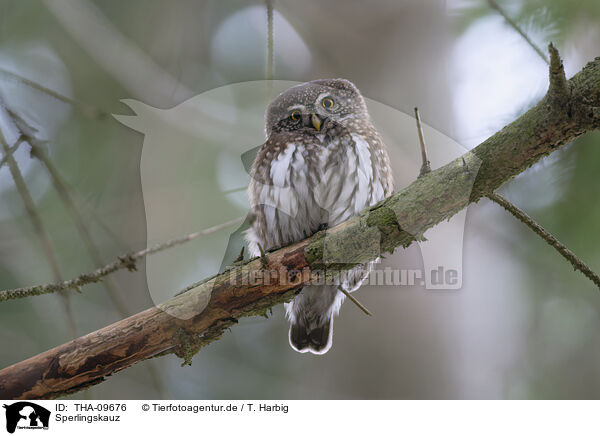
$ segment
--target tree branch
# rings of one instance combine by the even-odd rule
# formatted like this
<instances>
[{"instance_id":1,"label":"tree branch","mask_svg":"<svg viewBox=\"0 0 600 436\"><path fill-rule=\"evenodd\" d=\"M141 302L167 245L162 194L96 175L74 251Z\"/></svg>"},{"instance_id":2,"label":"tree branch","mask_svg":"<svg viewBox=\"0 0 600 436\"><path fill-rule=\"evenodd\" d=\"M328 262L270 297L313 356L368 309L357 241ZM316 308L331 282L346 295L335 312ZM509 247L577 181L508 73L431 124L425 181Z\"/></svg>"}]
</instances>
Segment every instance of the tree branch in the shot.
<instances>
[{"instance_id":1,"label":"tree branch","mask_svg":"<svg viewBox=\"0 0 600 436\"><path fill-rule=\"evenodd\" d=\"M9 158L20 146L25 140L25 139L22 135L15 143L15 144L9 147L8 150L3 150L4 154L0 160L0 169L1 169L3 165L7 163Z\"/></svg>"},{"instance_id":2,"label":"tree branch","mask_svg":"<svg viewBox=\"0 0 600 436\"><path fill-rule=\"evenodd\" d=\"M422 165L420 169L419 176L420 177L430 172L431 170L430 162L427 156L426 147L424 137L419 111L417 107L415 107L414 110L417 128L418 135L421 154L422 161Z\"/></svg>"},{"instance_id":3,"label":"tree branch","mask_svg":"<svg viewBox=\"0 0 600 436\"><path fill-rule=\"evenodd\" d=\"M31 148L31 156L37 158L46 169L53 184L66 209L71 216L76 226L87 251L95 267L102 268L103 262L99 250L93 240L91 234L85 221L74 203L69 186L49 157L42 141L36 137L36 130L16 113L7 108L8 112L21 133L21 138L27 141ZM119 291L115 283L107 276L102 283L117 311L123 319L131 315L123 296ZM157 392L163 397L166 395L164 384L154 364L148 364L147 371Z\"/></svg>"},{"instance_id":4,"label":"tree branch","mask_svg":"<svg viewBox=\"0 0 600 436\"><path fill-rule=\"evenodd\" d=\"M552 102L556 105L567 105L569 102L569 96L568 83L566 79L563 63L557 50L551 42L549 45L550 58L549 69L550 67L549 88L549 92Z\"/></svg>"},{"instance_id":5,"label":"tree branch","mask_svg":"<svg viewBox=\"0 0 600 436\"><path fill-rule=\"evenodd\" d=\"M53 245L47 232L42 222L34 202L24 180L23 176L11 152L11 147L7 144L3 134L0 130L0 142L11 174L18 192L22 199L26 210L34 226L35 232L40 241L47 258L53 274L57 281L62 280L60 270Z\"/></svg>"},{"instance_id":6,"label":"tree branch","mask_svg":"<svg viewBox=\"0 0 600 436\"><path fill-rule=\"evenodd\" d=\"M273 25L274 17L273 19L274 0L266 0L267 18L267 55L266 78L268 80L273 80L274 64L274 34Z\"/></svg>"},{"instance_id":7,"label":"tree branch","mask_svg":"<svg viewBox=\"0 0 600 436\"><path fill-rule=\"evenodd\" d=\"M80 111L86 116L90 118L109 118L109 114L91 105L77 101L61 94L48 88L47 88L40 84L10 71L0 68L0 74L17 81L27 86L37 90L58 100L64 103L69 104Z\"/></svg>"},{"instance_id":8,"label":"tree branch","mask_svg":"<svg viewBox=\"0 0 600 436\"><path fill-rule=\"evenodd\" d=\"M53 275L56 281L62 281L62 276L54 247L38 212L32 197L17 163L12 153L21 142L21 136L17 141L15 145L11 148L6 141L3 133L0 130L0 143L16 188L23 202L26 211L33 225L35 233L40 242ZM66 293L62 292L60 294L62 304L72 337L77 337L77 332L76 324L69 298ZM0 105L5 106L0 101Z\"/></svg>"},{"instance_id":9,"label":"tree branch","mask_svg":"<svg viewBox=\"0 0 600 436\"><path fill-rule=\"evenodd\" d=\"M0 398L49 398L70 393L82 387L101 382L106 376L147 358L173 352L189 361L191 355L201 346L213 340L240 317L266 313L267 308L291 298L300 287L314 280L319 271L352 268L400 246L406 247L437 223L448 219L471 203L494 192L497 188L545 156L584 133L600 127L600 117L596 108L600 106L600 57L569 80L569 109L553 104L554 88L535 106L516 120L463 156L415 180L412 184L357 216L331 229L322 231L304 240L267 254L266 259L253 259L206 280L193 289L176 296L167 302L16 364L0 371ZM250 285L244 280L250 274L263 274L278 270L280 279ZM379 239L380 251L367 250L372 244L374 236Z\"/></svg>"},{"instance_id":10,"label":"tree branch","mask_svg":"<svg viewBox=\"0 0 600 436\"><path fill-rule=\"evenodd\" d=\"M40 295L73 289L77 289L84 285L98 282L110 274L122 269L127 269L134 272L137 268L136 261L147 256L193 240L201 236L206 235L242 222L243 218L241 217L206 229L201 231L192 233L185 236L152 246L142 250L120 256L115 260L95 270L72 279L56 283L26 287L0 291L0 301L3 301Z\"/></svg>"},{"instance_id":11,"label":"tree branch","mask_svg":"<svg viewBox=\"0 0 600 436\"><path fill-rule=\"evenodd\" d=\"M85 221L75 206L67 183L62 176L49 157L42 142L36 137L34 128L25 121L22 117L8 109L8 111L12 118L15 124L29 144L31 148L31 156L37 158L45 168L55 189L62 201L67 211L71 216L89 255L93 263L96 268L101 268L104 263L101 258L99 250L94 243L90 232ZM125 303L112 281L108 279L104 281L104 286L110 298L122 317L126 317L130 315Z\"/></svg>"},{"instance_id":12,"label":"tree branch","mask_svg":"<svg viewBox=\"0 0 600 436\"><path fill-rule=\"evenodd\" d=\"M510 17L506 13L498 4L495 0L488 0L488 3L492 9L496 10L515 31L527 42L546 63L549 64L548 56L536 45L519 25Z\"/></svg>"},{"instance_id":13,"label":"tree branch","mask_svg":"<svg viewBox=\"0 0 600 436\"><path fill-rule=\"evenodd\" d=\"M488 198L508 211L516 218L527 226L566 259L575 269L581 272L595 284L600 288L600 277L595 273L571 251L546 230L532 219L530 216L500 195L493 193L488 195Z\"/></svg>"}]
</instances>

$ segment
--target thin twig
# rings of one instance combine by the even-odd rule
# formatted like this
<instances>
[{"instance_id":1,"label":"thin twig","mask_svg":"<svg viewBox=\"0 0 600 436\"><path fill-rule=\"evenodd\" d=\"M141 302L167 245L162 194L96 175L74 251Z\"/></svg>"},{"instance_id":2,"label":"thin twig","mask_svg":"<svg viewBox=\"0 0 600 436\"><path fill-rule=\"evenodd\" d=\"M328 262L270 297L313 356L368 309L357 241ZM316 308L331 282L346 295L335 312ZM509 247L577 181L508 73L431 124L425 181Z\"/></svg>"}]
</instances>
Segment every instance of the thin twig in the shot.
<instances>
[{"instance_id":1,"label":"thin twig","mask_svg":"<svg viewBox=\"0 0 600 436\"><path fill-rule=\"evenodd\" d=\"M75 205L64 180L43 149L38 145L32 145L32 155L40 160L48 172L54 186L66 209L71 216L95 268L100 268L106 262L103 262L100 253L93 240L90 232L86 224ZM130 316L130 312L127 308L126 304L113 282L107 277L103 283L107 291L110 298L120 314L124 317Z\"/></svg>"},{"instance_id":2,"label":"thin twig","mask_svg":"<svg viewBox=\"0 0 600 436\"><path fill-rule=\"evenodd\" d=\"M17 190L24 204L25 208L34 227L34 230L41 244L55 281L63 281L62 276L54 248L50 238L42 222L32 197L27 187L22 174L17 163L12 155L11 150L5 139L3 132L0 130L0 141L6 160ZM71 333L73 337L77 337L77 330L68 295L61 292L62 302Z\"/></svg>"},{"instance_id":3,"label":"thin twig","mask_svg":"<svg viewBox=\"0 0 600 436\"><path fill-rule=\"evenodd\" d=\"M46 158L43 163L52 166L47 171L53 170L52 172L59 176L53 177L65 188L57 188L57 190L61 189L64 195L71 197L73 194L77 195L79 202L89 209L91 217L96 220L102 229L117 243L121 243L120 239L94 212L86 200L73 189L68 184L60 175L45 152L44 142L35 136L37 130L32 126L22 117L17 113L9 108L5 108L14 123L21 132L21 136L15 145L10 148L13 153L23 141L28 143L32 149L32 154L35 156L36 151L43 152ZM0 168L7 158L5 155L0 161ZM73 208L77 211L73 199L69 202L73 204ZM81 220L84 224L85 222L82 217Z\"/></svg>"},{"instance_id":4,"label":"thin twig","mask_svg":"<svg viewBox=\"0 0 600 436\"><path fill-rule=\"evenodd\" d=\"M366 314L370 316L372 316L371 312L354 297L351 294L351 293L346 290L341 286L339 286L338 289L341 292L348 298L362 311Z\"/></svg>"},{"instance_id":5,"label":"thin twig","mask_svg":"<svg viewBox=\"0 0 600 436\"><path fill-rule=\"evenodd\" d=\"M8 156L13 154L26 139L25 137L21 136L16 142L15 144L9 147L8 153L5 153L0 160L0 169L1 169L3 165L7 163L8 159Z\"/></svg>"},{"instance_id":6,"label":"thin twig","mask_svg":"<svg viewBox=\"0 0 600 436\"><path fill-rule=\"evenodd\" d=\"M112 240L121 249L126 249L126 245L120 237L109 227L97 213L95 210L88 202L85 198L70 186L68 185L68 189L75 198L76 202L81 206L87 209L89 214L89 218L93 219L96 223Z\"/></svg>"},{"instance_id":7,"label":"thin twig","mask_svg":"<svg viewBox=\"0 0 600 436\"><path fill-rule=\"evenodd\" d=\"M98 225L112 240L120 249L126 250L126 246L121 237L118 236L103 220L98 214L95 209L84 196L67 183L67 188L78 206L87 210L87 214L89 214L89 218L93 219Z\"/></svg>"},{"instance_id":8,"label":"thin twig","mask_svg":"<svg viewBox=\"0 0 600 436\"><path fill-rule=\"evenodd\" d=\"M572 252L547 231L533 220L530 216L500 195L493 193L488 195L488 198L510 212L513 216L526 225L535 233L543 239L571 264L575 269L580 271L600 288L600 277L595 273L582 261Z\"/></svg>"},{"instance_id":9,"label":"thin twig","mask_svg":"<svg viewBox=\"0 0 600 436\"><path fill-rule=\"evenodd\" d=\"M266 0L267 16L267 60L266 79L270 81L273 80L274 68L274 44L273 21L273 0Z\"/></svg>"},{"instance_id":10,"label":"thin twig","mask_svg":"<svg viewBox=\"0 0 600 436\"><path fill-rule=\"evenodd\" d=\"M207 235L231 226L240 223L244 220L244 217L240 217L215 226L205 229L201 231L192 233L183 237L155 245L146 249L140 251L134 254L135 259L159 252L172 247L178 245L191 241L201 236Z\"/></svg>"},{"instance_id":11,"label":"thin twig","mask_svg":"<svg viewBox=\"0 0 600 436\"><path fill-rule=\"evenodd\" d=\"M82 112L85 115L91 118L108 118L110 114L86 103L80 102L61 94L22 76L7 70L0 68L0 74L13 79L27 86L37 90L60 101L71 105Z\"/></svg>"},{"instance_id":12,"label":"thin twig","mask_svg":"<svg viewBox=\"0 0 600 436\"><path fill-rule=\"evenodd\" d=\"M529 44L544 61L548 64L550 63L548 58L544 51L539 48L529 37L513 19L507 15L505 11L501 8L495 0L488 0L488 3L492 9L496 10L515 31Z\"/></svg>"},{"instance_id":13,"label":"thin twig","mask_svg":"<svg viewBox=\"0 0 600 436\"><path fill-rule=\"evenodd\" d=\"M15 124L22 134L21 137L27 140L31 148L31 156L37 158L46 169L54 186L66 209L71 216L77 228L81 238L95 267L100 268L104 264L99 251L93 240L90 232L83 218L74 203L69 186L51 160L46 152L43 142L38 139L35 135L36 130L21 117L9 110L8 111ZM116 285L110 277L106 277L103 284L114 306L123 319L131 315L131 314ZM154 386L161 398L167 397L165 386L154 364L149 363L147 370Z\"/></svg>"},{"instance_id":14,"label":"thin twig","mask_svg":"<svg viewBox=\"0 0 600 436\"><path fill-rule=\"evenodd\" d=\"M41 295L71 289L75 289L87 284L99 282L106 276L120 269L136 270L136 261L144 257L193 240L201 236L207 235L242 222L244 218L242 217L217 225L201 231L192 233L183 237L175 239L149 247L145 249L118 257L118 259L95 270L72 279L52 284L39 285L8 290L0 291L0 301L29 297L30 296Z\"/></svg>"},{"instance_id":15,"label":"thin twig","mask_svg":"<svg viewBox=\"0 0 600 436\"><path fill-rule=\"evenodd\" d=\"M245 191L248 189L247 186L242 186L244 187L240 187L227 190L222 192L225 195Z\"/></svg>"},{"instance_id":16,"label":"thin twig","mask_svg":"<svg viewBox=\"0 0 600 436\"><path fill-rule=\"evenodd\" d=\"M430 163L427 157L425 141L418 108L416 106L414 109L416 121L419 140L422 160L422 165L419 173L419 177L420 177L432 171L431 170Z\"/></svg>"},{"instance_id":17,"label":"thin twig","mask_svg":"<svg viewBox=\"0 0 600 436\"><path fill-rule=\"evenodd\" d=\"M73 220L83 242L91 258L95 268L100 268L104 263L101 258L100 253L94 242L87 226L83 218L75 206L66 182L47 154L41 141L34 136L33 128L22 118L10 111L9 112L15 123L31 147L31 155L39 160L46 169L49 175L54 187L62 201L67 211ZM111 280L105 280L104 285L111 299L121 316L126 317L130 315L125 303Z\"/></svg>"},{"instance_id":18,"label":"thin twig","mask_svg":"<svg viewBox=\"0 0 600 436\"><path fill-rule=\"evenodd\" d=\"M563 62L557 50L551 42L548 47L550 55L549 72L549 94L551 95L553 103L558 106L567 109L568 105L569 93Z\"/></svg>"},{"instance_id":19,"label":"thin twig","mask_svg":"<svg viewBox=\"0 0 600 436\"><path fill-rule=\"evenodd\" d=\"M41 243L47 258L55 280L62 281L60 270L53 246L48 234L42 222L32 197L27 187L21 172L14 158L10 152L10 148L7 143L2 132L0 130L0 140L6 160L17 190L23 201L26 210L33 224L36 233Z\"/></svg>"}]
</instances>

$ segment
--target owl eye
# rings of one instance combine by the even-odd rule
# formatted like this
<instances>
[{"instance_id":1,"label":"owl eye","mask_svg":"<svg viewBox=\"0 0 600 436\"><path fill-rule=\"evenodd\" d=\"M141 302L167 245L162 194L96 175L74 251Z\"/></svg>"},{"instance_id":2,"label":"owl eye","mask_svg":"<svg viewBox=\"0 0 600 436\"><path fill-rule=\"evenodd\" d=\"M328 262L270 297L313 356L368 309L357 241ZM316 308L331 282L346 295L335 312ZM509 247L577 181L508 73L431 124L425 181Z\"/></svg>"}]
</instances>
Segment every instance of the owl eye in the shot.
<instances>
[{"instance_id":1,"label":"owl eye","mask_svg":"<svg viewBox=\"0 0 600 436\"><path fill-rule=\"evenodd\" d=\"M332 98L328 97L327 97L323 99L322 102L323 107L327 109L331 109L334 105L334 101Z\"/></svg>"},{"instance_id":2,"label":"owl eye","mask_svg":"<svg viewBox=\"0 0 600 436\"><path fill-rule=\"evenodd\" d=\"M290 116L291 120L296 121L300 119L301 117L301 113L299 110L295 110L291 112Z\"/></svg>"}]
</instances>

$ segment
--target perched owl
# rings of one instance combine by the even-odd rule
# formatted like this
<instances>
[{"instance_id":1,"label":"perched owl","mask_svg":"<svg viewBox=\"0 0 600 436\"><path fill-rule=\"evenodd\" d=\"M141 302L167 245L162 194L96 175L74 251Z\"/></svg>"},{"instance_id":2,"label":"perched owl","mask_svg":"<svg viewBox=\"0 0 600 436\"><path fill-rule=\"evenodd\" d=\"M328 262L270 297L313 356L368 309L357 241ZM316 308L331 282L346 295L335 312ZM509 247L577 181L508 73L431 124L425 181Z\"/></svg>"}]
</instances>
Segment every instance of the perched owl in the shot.
<instances>
[{"instance_id":1,"label":"perched owl","mask_svg":"<svg viewBox=\"0 0 600 436\"><path fill-rule=\"evenodd\" d=\"M390 195L393 190L392 171L384 143L371 122L364 99L355 85L345 79L325 79L312 81L292 87L281 94L268 106L265 117L267 139L258 152L251 169L252 178L248 190L251 207L250 227L246 234L251 254L256 256L260 254L259 243L266 251L306 238L321 229L337 225ZM292 302L286 304L286 312L290 321L289 340L293 350L303 353L325 354L332 345L333 317L338 313L344 297L338 286L349 292L358 289L366 276L368 268L357 268L336 285L306 285Z\"/></svg>"}]
</instances>

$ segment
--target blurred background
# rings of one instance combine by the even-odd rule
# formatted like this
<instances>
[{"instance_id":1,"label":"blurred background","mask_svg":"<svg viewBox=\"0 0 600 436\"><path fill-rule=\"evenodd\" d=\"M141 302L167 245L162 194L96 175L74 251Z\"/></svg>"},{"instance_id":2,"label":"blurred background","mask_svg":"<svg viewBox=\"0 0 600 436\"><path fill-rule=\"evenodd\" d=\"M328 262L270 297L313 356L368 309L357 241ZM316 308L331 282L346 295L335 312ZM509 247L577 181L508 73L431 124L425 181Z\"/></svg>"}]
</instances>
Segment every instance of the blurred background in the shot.
<instances>
[{"instance_id":1,"label":"blurred background","mask_svg":"<svg viewBox=\"0 0 600 436\"><path fill-rule=\"evenodd\" d=\"M269 68L266 3L261 1L55 0L0 0L0 128L9 147L19 143L11 118L31 126L47 151L47 160L32 155L26 142L11 150L23 182L18 190L9 163L0 165L0 290L73 278L128 252L179 234L182 223L150 235L141 175L144 134L117 121L111 114L132 115L140 105L167 111L202 93L235 83L268 79L303 81L327 77L343 77L353 81L367 98L409 115L417 105L426 124L469 149L530 108L547 90L546 46L551 40L561 50L568 78L600 53L600 3L595 0L473 0L273 1L273 68ZM244 319L218 341L201 350L189 368L173 355L143 362L72 398L105 399L242 399L246 398L321 399L600 398L600 391L600 301L598 289L539 238L496 205L484 199L468 208L464 233L462 289L453 291L429 291L418 286L363 287L356 295L376 316L368 318L347 302L335 324L334 347L324 356L300 355L290 350L282 305L269 318ZM0 367L4 367L152 306L144 260L136 273L120 271L104 282L86 286L81 294L47 295L0 303ZM597 164L600 160L599 133L591 133L557 151L504 186L500 191L570 248L595 271L600 271L600 209ZM187 184L173 184L166 197L198 198L192 232L242 216L246 213L245 193L235 189L248 182L240 163L240 150L228 147L227 135L217 135L187 165L199 175ZM220 267L223 242L235 228L227 228L182 247L189 261L177 274L181 283L172 293L199 277L215 272ZM418 245L414 245L387 258L386 264L423 267ZM414 176L404 173L401 153L391 152L400 188ZM234 122L215 106L217 122ZM254 102L262 111L268 100ZM431 161L434 168L447 162ZM160 254L148 262L161 262Z\"/></svg>"}]
</instances>

